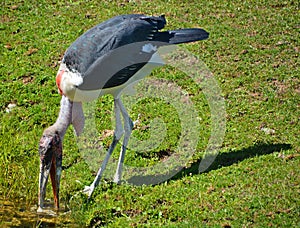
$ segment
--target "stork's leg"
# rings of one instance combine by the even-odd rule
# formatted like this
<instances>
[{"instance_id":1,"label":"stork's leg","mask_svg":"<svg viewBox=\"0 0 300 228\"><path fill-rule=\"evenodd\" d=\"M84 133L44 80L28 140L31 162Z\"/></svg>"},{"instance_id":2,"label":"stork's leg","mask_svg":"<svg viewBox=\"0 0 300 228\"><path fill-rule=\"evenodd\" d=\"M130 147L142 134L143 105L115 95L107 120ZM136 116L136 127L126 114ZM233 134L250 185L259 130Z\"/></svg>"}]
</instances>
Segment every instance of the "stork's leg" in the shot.
<instances>
[{"instance_id":1,"label":"stork's leg","mask_svg":"<svg viewBox=\"0 0 300 228\"><path fill-rule=\"evenodd\" d=\"M108 150L104 160L101 166L98 171L96 176L91 186L85 188L84 191L85 192L87 193L89 198L90 198L95 189L98 185L105 169L109 159L111 156L115 147L119 141L123 134L123 130L121 118L120 113L120 109L118 103L118 99L115 99L114 102L114 109L115 113L116 125L113 137L113 140Z\"/></svg>"},{"instance_id":2,"label":"stork's leg","mask_svg":"<svg viewBox=\"0 0 300 228\"><path fill-rule=\"evenodd\" d=\"M125 132L123 141L119 158L116 172L114 178L114 182L116 183L120 183L122 176L122 170L125 156L126 150L127 145L132 131L134 125L127 112L125 108L120 99L116 99L117 105L121 111L123 117L124 123L124 130Z\"/></svg>"}]
</instances>

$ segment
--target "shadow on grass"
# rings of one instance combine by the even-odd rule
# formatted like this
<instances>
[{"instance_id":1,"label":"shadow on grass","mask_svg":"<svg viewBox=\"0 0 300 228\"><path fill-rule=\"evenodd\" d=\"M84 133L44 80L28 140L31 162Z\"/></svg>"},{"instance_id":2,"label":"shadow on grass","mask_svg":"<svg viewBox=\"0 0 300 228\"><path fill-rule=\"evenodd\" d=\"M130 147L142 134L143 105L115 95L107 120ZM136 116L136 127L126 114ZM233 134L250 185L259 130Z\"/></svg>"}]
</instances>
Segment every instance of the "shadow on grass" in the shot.
<instances>
[{"instance_id":1,"label":"shadow on grass","mask_svg":"<svg viewBox=\"0 0 300 228\"><path fill-rule=\"evenodd\" d=\"M222 153L218 155L217 156L215 160L210 166L207 170L204 171L204 173L210 172L210 171L219 169L223 167L227 167L244 160L247 159L254 157L259 156L270 154L275 152L279 152L283 150L287 150L292 148L293 147L289 144L258 144L253 146L236 151L231 151ZM188 174L192 173L193 174L198 174L199 172L199 165L201 161L201 159L200 158L197 162L193 163L191 167L184 169L173 178L171 179L176 179Z\"/></svg>"},{"instance_id":2,"label":"shadow on grass","mask_svg":"<svg viewBox=\"0 0 300 228\"><path fill-rule=\"evenodd\" d=\"M239 162L253 157L260 156L282 151L283 150L287 150L292 148L290 144L267 144L261 143L256 145L236 151L224 152L218 155L214 161L209 167L208 169L204 171L205 173L225 167L231 166L231 165ZM135 185L143 185L141 184L151 185L159 180L166 180L166 175L150 175L148 176L135 176L131 178L128 182ZM199 174L199 165L202 159L198 159L200 160L194 162L190 167L186 168L177 168L181 171L176 172L177 174L173 176L170 180L176 180L184 177L182 176Z\"/></svg>"}]
</instances>

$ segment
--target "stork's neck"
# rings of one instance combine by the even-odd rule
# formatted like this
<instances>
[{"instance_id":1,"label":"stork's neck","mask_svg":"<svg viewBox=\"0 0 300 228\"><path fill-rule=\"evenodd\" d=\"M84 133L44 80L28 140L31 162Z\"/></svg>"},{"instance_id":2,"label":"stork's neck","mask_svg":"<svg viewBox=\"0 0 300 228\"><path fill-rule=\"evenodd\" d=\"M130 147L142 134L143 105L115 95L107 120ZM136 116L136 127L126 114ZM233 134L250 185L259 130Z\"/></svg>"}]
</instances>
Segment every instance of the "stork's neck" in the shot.
<instances>
[{"instance_id":1,"label":"stork's neck","mask_svg":"<svg viewBox=\"0 0 300 228\"><path fill-rule=\"evenodd\" d=\"M59 133L59 134L62 140L63 139L65 134L68 127L71 123L72 117L72 108L73 102L68 99L67 97L63 96L62 97L60 104L60 110L59 115L56 121L50 128L52 128Z\"/></svg>"}]
</instances>

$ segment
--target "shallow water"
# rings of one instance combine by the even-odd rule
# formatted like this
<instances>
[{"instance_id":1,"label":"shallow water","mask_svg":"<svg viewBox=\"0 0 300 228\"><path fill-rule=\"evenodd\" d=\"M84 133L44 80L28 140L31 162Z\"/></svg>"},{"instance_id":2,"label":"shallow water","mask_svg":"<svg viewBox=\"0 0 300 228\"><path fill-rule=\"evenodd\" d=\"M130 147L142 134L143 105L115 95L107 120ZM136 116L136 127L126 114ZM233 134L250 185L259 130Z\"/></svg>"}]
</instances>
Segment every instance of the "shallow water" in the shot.
<instances>
[{"instance_id":1,"label":"shallow water","mask_svg":"<svg viewBox=\"0 0 300 228\"><path fill-rule=\"evenodd\" d=\"M0 199L0 226L3 227L76 227L76 225L71 221L69 217L70 211L64 211L64 208L58 212L52 211L49 203L49 207L44 210L43 213L37 213L37 206L33 206L29 208L21 203L16 203L6 200Z\"/></svg>"}]
</instances>

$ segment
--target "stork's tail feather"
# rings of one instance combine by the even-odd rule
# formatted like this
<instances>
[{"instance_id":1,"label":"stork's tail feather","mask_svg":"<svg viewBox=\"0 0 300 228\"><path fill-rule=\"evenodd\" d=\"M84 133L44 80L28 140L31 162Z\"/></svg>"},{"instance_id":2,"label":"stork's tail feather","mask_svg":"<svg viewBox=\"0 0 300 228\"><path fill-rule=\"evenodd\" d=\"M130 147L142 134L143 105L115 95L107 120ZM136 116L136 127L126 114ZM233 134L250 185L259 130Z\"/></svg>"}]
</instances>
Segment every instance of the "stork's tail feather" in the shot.
<instances>
[{"instance_id":1,"label":"stork's tail feather","mask_svg":"<svg viewBox=\"0 0 300 228\"><path fill-rule=\"evenodd\" d=\"M158 33L158 35L156 38L157 41L166 42L170 44L176 44L192 42L206 39L209 37L209 33L202 29L196 28L192 28L188 29L181 29L163 32Z\"/></svg>"}]
</instances>

